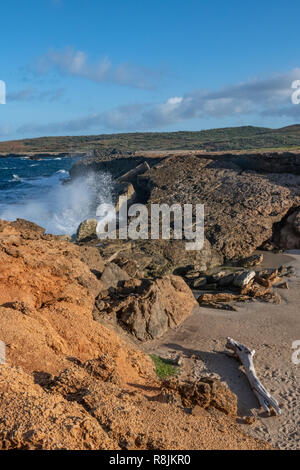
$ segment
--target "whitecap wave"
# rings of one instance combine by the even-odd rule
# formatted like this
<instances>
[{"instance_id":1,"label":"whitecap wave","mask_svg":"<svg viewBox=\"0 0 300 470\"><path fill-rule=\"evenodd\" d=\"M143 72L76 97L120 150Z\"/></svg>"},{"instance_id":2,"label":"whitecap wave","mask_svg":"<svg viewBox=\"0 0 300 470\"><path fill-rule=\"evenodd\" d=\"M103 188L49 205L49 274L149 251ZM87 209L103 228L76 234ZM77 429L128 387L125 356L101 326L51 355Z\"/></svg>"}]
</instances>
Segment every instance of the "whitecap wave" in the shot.
<instances>
[{"instance_id":1,"label":"whitecap wave","mask_svg":"<svg viewBox=\"0 0 300 470\"><path fill-rule=\"evenodd\" d=\"M112 204L112 199L113 183L112 176L108 173L90 173L65 184L60 183L70 176L66 170L61 170L49 177L41 177L25 181L33 187L40 186L41 190L34 190L35 196L25 202L21 201L17 203L0 207L0 219L11 220L18 218L26 219L36 223L45 228L48 233L59 234L68 234L73 235L82 221L88 218L95 218L97 207L101 204L105 203Z\"/></svg>"},{"instance_id":2,"label":"whitecap wave","mask_svg":"<svg viewBox=\"0 0 300 470\"><path fill-rule=\"evenodd\" d=\"M12 182L20 182L22 181L22 177L21 179L20 176L16 174L13 174L13 178L9 181Z\"/></svg>"}]
</instances>

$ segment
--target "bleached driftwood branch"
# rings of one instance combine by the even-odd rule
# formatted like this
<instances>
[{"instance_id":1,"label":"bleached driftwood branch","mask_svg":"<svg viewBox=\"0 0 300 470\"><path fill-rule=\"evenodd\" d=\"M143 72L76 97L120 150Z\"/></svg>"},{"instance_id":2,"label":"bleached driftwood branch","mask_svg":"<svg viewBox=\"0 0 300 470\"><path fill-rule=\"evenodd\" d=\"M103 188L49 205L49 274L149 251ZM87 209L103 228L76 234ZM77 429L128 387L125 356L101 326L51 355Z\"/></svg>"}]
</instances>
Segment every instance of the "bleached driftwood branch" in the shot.
<instances>
[{"instance_id":1,"label":"bleached driftwood branch","mask_svg":"<svg viewBox=\"0 0 300 470\"><path fill-rule=\"evenodd\" d=\"M278 403L270 394L262 384L258 378L254 366L253 361L253 357L255 353L255 350L252 351L245 346L232 339L228 337L226 347L234 352L234 356L238 358L244 367L246 375L253 391L255 394L261 406L270 414L270 408L272 407L277 415L280 415L281 413Z\"/></svg>"}]
</instances>

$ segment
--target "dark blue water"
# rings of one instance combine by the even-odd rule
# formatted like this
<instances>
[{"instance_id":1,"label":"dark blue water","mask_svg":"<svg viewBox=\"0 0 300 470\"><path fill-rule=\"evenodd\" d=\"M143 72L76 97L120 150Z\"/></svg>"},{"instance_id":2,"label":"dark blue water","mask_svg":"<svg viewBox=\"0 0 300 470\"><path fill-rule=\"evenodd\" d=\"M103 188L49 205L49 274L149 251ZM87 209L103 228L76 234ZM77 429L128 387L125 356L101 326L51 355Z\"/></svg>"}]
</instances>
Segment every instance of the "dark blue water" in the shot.
<instances>
[{"instance_id":1,"label":"dark blue water","mask_svg":"<svg viewBox=\"0 0 300 470\"><path fill-rule=\"evenodd\" d=\"M11 220L18 218L24 218L45 227L48 233L61 234L74 234L80 222L85 219L94 216L97 204L110 201L111 195L111 181L110 176L105 174L99 175L90 174L71 183L63 184L69 177L69 170L76 160L72 158L48 158L37 161L26 158L0 158L0 219Z\"/></svg>"}]
</instances>

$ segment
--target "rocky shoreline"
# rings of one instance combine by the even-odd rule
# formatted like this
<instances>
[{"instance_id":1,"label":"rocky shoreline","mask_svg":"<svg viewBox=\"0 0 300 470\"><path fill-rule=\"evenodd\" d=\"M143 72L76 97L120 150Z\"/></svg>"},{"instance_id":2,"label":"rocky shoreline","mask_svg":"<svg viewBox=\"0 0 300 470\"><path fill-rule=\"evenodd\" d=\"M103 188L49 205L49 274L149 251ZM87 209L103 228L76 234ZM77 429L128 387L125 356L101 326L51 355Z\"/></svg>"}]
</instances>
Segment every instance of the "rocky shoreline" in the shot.
<instances>
[{"instance_id":1,"label":"rocky shoreline","mask_svg":"<svg viewBox=\"0 0 300 470\"><path fill-rule=\"evenodd\" d=\"M207 241L223 261L247 256L262 245L276 241L280 248L298 248L299 232L297 213L300 205L300 160L298 155L290 153L283 154L279 153L252 155L243 154L239 155L232 154L212 155L189 153L185 155L157 155L147 158L130 153L125 154L114 152L99 153L79 161L71 169L70 174L72 178L95 171L108 171L116 180L125 173L144 163L149 166L145 172L128 178L127 183L132 183L136 196L135 201L149 204L172 203L188 204L205 204L205 233ZM204 263L207 256L203 254ZM284 228L283 233L277 234Z\"/></svg>"},{"instance_id":2,"label":"rocky shoreline","mask_svg":"<svg viewBox=\"0 0 300 470\"><path fill-rule=\"evenodd\" d=\"M237 404L235 395L219 380L212 380L204 376L201 381L178 379L171 381L159 381L155 374L153 360L131 341L122 339L114 332L93 319L93 306L99 302L99 294L114 285L119 285L120 271L110 263L105 264L96 248L76 245L51 235L46 235L43 229L27 221L19 220L12 223L0 221L1 302L0 311L0 336L6 343L6 363L0 365L0 449L182 449L270 449L269 445L246 435L236 422ZM178 325L191 314L196 302L192 293L183 280L174 276L151 282L147 280L145 286L135 279L122 281L123 304L120 308L125 312L129 303L137 301L144 313L147 304L152 323L151 331L155 334L158 326L167 328ZM134 285L138 295L132 300L124 293Z\"/></svg>"},{"instance_id":3,"label":"rocky shoreline","mask_svg":"<svg viewBox=\"0 0 300 470\"><path fill-rule=\"evenodd\" d=\"M72 243L70 237L46 234L44 229L21 219L11 223L0 220L0 260L1 266L0 339L6 343L7 363L0 365L0 409L5 417L0 424L0 449L181 449L268 449L269 445L245 433L237 423L240 418L250 423L250 409L240 412L236 395L224 384L226 377L189 373L178 357L173 364L179 366L176 378L159 381L147 352L155 343L181 331L190 320L211 311L235 315L241 302L247 306L254 300L274 303L274 309L281 300L280 291L285 292L296 273L292 265L262 266L264 254L254 252L259 248L276 251L300 248L300 166L298 156L293 154L239 155L210 155L193 153L144 156L115 151L98 153L75 164L70 172L72 180L88 172L107 171L115 178L115 203L120 193L130 195L130 203L139 202L148 205L155 203L205 204L205 242L202 251L185 251L184 240L99 240L96 233L97 219L82 223Z\"/></svg>"}]
</instances>

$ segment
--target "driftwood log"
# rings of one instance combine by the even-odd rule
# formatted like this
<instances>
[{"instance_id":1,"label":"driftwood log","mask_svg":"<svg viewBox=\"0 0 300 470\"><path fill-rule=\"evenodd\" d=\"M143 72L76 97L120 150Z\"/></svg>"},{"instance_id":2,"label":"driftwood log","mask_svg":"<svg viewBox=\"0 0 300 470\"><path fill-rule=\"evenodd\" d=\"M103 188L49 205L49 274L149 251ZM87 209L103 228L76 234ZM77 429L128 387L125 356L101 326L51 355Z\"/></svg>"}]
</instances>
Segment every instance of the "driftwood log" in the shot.
<instances>
[{"instance_id":1,"label":"driftwood log","mask_svg":"<svg viewBox=\"0 0 300 470\"><path fill-rule=\"evenodd\" d=\"M228 337L227 339L226 348L232 350L234 356L239 359L243 366L247 377L252 389L258 400L260 405L266 410L270 416L271 412L271 408L275 411L276 415L281 415L281 411L279 407L278 403L270 394L262 384L258 378L254 366L253 361L253 357L255 353L255 350L251 350L247 348L247 347Z\"/></svg>"}]
</instances>

